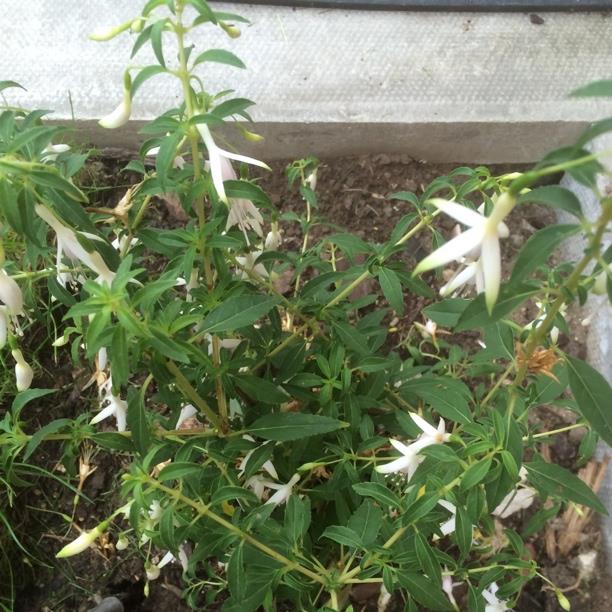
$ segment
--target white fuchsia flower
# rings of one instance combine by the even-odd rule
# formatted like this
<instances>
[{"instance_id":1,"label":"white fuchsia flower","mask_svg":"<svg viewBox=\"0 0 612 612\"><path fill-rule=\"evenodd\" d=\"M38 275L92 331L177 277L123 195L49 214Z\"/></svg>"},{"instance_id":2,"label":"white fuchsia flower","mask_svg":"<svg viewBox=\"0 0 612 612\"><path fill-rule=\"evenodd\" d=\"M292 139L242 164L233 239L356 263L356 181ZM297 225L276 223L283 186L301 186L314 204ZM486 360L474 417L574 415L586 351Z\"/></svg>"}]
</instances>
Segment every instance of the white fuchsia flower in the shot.
<instances>
[{"instance_id":1,"label":"white fuchsia flower","mask_svg":"<svg viewBox=\"0 0 612 612\"><path fill-rule=\"evenodd\" d=\"M293 493L293 488L300 479L300 475L296 473L291 478L288 483L284 484L269 482L267 481L263 484L267 487L277 491L266 501L266 504L279 505L286 503L286 502Z\"/></svg>"},{"instance_id":2,"label":"white fuchsia flower","mask_svg":"<svg viewBox=\"0 0 612 612\"><path fill-rule=\"evenodd\" d=\"M32 368L25 360L22 353L19 349L12 350L12 355L15 361L15 377L17 390L21 392L30 388L34 374Z\"/></svg>"},{"instance_id":3,"label":"white fuchsia flower","mask_svg":"<svg viewBox=\"0 0 612 612\"><path fill-rule=\"evenodd\" d=\"M244 256L236 256L236 261L241 268L240 273L240 277L247 280L249 277L248 272L251 271L262 278L266 278L270 275L262 263L256 263L257 259L261 256L262 252L261 250L257 250L248 253Z\"/></svg>"},{"instance_id":4,"label":"white fuchsia flower","mask_svg":"<svg viewBox=\"0 0 612 612\"><path fill-rule=\"evenodd\" d=\"M238 476L242 477L244 474L249 460L255 451L257 449L252 449L242 458L238 467ZM267 460L262 466L261 469L269 474L273 478L278 480L278 475L276 470L271 460ZM254 438L247 434L246 434L241 437L244 439L251 442L255 442ZM269 443L267 441L264 446Z\"/></svg>"},{"instance_id":5,"label":"white fuchsia flower","mask_svg":"<svg viewBox=\"0 0 612 612\"><path fill-rule=\"evenodd\" d=\"M453 582L453 578L452 574L448 573L444 573L442 577L442 590L444 591L452 605L457 609L458 609L457 603L454 597L453 588L462 584L462 582ZM448 570L445 566L445 572L448 572Z\"/></svg>"},{"instance_id":6,"label":"white fuchsia flower","mask_svg":"<svg viewBox=\"0 0 612 612\"><path fill-rule=\"evenodd\" d=\"M507 494L496 508L493 510L492 514L502 519L504 519L517 512L525 509L531 506L536 497L536 490L530 487L525 487L516 489Z\"/></svg>"},{"instance_id":7,"label":"white fuchsia flower","mask_svg":"<svg viewBox=\"0 0 612 612\"><path fill-rule=\"evenodd\" d=\"M108 526L108 521L101 523L91 530L82 532L76 539L61 549L56 555L57 558L66 558L81 553L90 547L104 532Z\"/></svg>"},{"instance_id":8,"label":"white fuchsia flower","mask_svg":"<svg viewBox=\"0 0 612 612\"><path fill-rule=\"evenodd\" d=\"M107 404L95 417L90 420L90 425L96 424L113 415L116 421L117 431L122 432L126 431L127 425L127 411L128 407L127 402L109 391L105 396L101 405Z\"/></svg>"},{"instance_id":9,"label":"white fuchsia flower","mask_svg":"<svg viewBox=\"0 0 612 612\"><path fill-rule=\"evenodd\" d=\"M229 205L224 186L224 164L226 173L228 160L233 160L260 167L270 170L269 166L263 162L253 158L242 155L232 153L217 146L207 125L205 124L197 124L197 128L208 151L210 168L213 184L216 190L220 200Z\"/></svg>"},{"instance_id":10,"label":"white fuchsia flower","mask_svg":"<svg viewBox=\"0 0 612 612\"><path fill-rule=\"evenodd\" d=\"M455 532L456 528L456 515L457 509L455 505L445 500L439 500L438 504L447 510L451 513L451 517L442 523L439 528L443 536L449 535ZM434 535L434 540L439 538Z\"/></svg>"},{"instance_id":11,"label":"white fuchsia flower","mask_svg":"<svg viewBox=\"0 0 612 612\"><path fill-rule=\"evenodd\" d=\"M421 261L414 270L415 275L446 264L480 248L480 264L482 268L482 276L487 307L491 311L497 299L501 282L501 259L499 239L508 237L509 231L503 220L514 207L515 200L509 193L504 193L499 196L489 217L472 210L455 202L436 198L429 201L442 212L452 217L470 228L439 248ZM472 276L478 271L474 268ZM468 275L467 271L464 276Z\"/></svg>"},{"instance_id":12,"label":"white fuchsia flower","mask_svg":"<svg viewBox=\"0 0 612 612\"><path fill-rule=\"evenodd\" d=\"M263 500L265 493L265 489L268 482L261 474L256 474L247 479L244 486L249 489L252 490L255 495L260 501Z\"/></svg>"},{"instance_id":13,"label":"white fuchsia flower","mask_svg":"<svg viewBox=\"0 0 612 612\"><path fill-rule=\"evenodd\" d=\"M117 540L116 544L115 545L116 550L121 551L125 550L127 549L129 545L129 541L125 535L121 534Z\"/></svg>"},{"instance_id":14,"label":"white fuchsia flower","mask_svg":"<svg viewBox=\"0 0 612 612\"><path fill-rule=\"evenodd\" d=\"M14 279L9 276L4 269L0 269L0 301L4 303L7 309L8 314L14 317L23 314L23 295L19 286Z\"/></svg>"},{"instance_id":15,"label":"white fuchsia flower","mask_svg":"<svg viewBox=\"0 0 612 612\"><path fill-rule=\"evenodd\" d=\"M394 439L388 440L394 448L400 452L402 456L384 465L376 466L376 471L380 473L386 474L399 472L407 475L409 481L423 458L417 454L424 448L431 445L444 443L448 441L451 434L445 432L445 421L441 417L437 429L431 425L416 413L410 413L410 416L423 433L412 443L408 445Z\"/></svg>"},{"instance_id":16,"label":"white fuchsia flower","mask_svg":"<svg viewBox=\"0 0 612 612\"><path fill-rule=\"evenodd\" d=\"M58 281L65 286L67 278L60 272L62 265L62 255L73 261L78 260L98 275L98 280L110 284L115 275L108 267L101 255L96 251L87 251L78 240L77 232L65 225L52 213L44 206L39 204L34 207L36 212L56 233L57 244L56 265L58 273ZM90 240L103 240L97 236L83 232L78 232L84 237Z\"/></svg>"},{"instance_id":17,"label":"white fuchsia flower","mask_svg":"<svg viewBox=\"0 0 612 612\"><path fill-rule=\"evenodd\" d=\"M124 89L124 97L120 104L110 113L98 121L100 126L109 129L114 129L123 126L129 121L131 113L131 95L129 89Z\"/></svg>"},{"instance_id":18,"label":"white fuchsia flower","mask_svg":"<svg viewBox=\"0 0 612 612\"><path fill-rule=\"evenodd\" d=\"M512 609L508 607L508 606L506 601L501 600L497 598L496 593L499 587L494 581L482 593L487 603L485 607L485 612L505 612Z\"/></svg>"},{"instance_id":19,"label":"white fuchsia flower","mask_svg":"<svg viewBox=\"0 0 612 612\"><path fill-rule=\"evenodd\" d=\"M281 232L278 227L278 222L271 222L271 231L267 235L264 244L264 250L270 250L275 251L279 248L282 243L282 237Z\"/></svg>"},{"instance_id":20,"label":"white fuchsia flower","mask_svg":"<svg viewBox=\"0 0 612 612\"><path fill-rule=\"evenodd\" d=\"M5 346L8 337L9 323L9 319L6 306L0 306L0 350Z\"/></svg>"}]
</instances>

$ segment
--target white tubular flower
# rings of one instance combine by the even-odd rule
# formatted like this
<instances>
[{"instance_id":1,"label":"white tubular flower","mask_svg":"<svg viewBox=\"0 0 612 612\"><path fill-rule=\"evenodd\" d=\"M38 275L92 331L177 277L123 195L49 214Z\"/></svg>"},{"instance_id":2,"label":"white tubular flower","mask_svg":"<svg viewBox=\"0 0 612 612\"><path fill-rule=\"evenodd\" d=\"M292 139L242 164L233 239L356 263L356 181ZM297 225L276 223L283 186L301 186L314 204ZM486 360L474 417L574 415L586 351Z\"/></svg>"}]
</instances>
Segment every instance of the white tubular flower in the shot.
<instances>
[{"instance_id":1,"label":"white tubular flower","mask_svg":"<svg viewBox=\"0 0 612 612\"><path fill-rule=\"evenodd\" d=\"M148 581L153 581L157 579L160 575L160 566L153 564L149 564L145 566L145 571L146 577Z\"/></svg>"},{"instance_id":2,"label":"white tubular flower","mask_svg":"<svg viewBox=\"0 0 612 612\"><path fill-rule=\"evenodd\" d=\"M437 429L431 425L416 413L410 413L411 418L423 432L413 443L406 445L397 440L391 439L388 441L401 453L401 457L384 465L376 466L376 471L380 473L386 474L399 472L407 475L409 481L422 459L418 454L423 448L435 444L439 444L447 442L450 438L450 434L445 432L445 421L441 418Z\"/></svg>"},{"instance_id":3,"label":"white tubular flower","mask_svg":"<svg viewBox=\"0 0 612 612\"><path fill-rule=\"evenodd\" d=\"M160 520L163 512L163 508L158 500L154 500L149 506L148 515L150 520L155 524Z\"/></svg>"},{"instance_id":4,"label":"white tubular flower","mask_svg":"<svg viewBox=\"0 0 612 612\"><path fill-rule=\"evenodd\" d=\"M9 323L9 318L7 314L7 310L6 306L0 306L0 350L6 345L8 335Z\"/></svg>"},{"instance_id":5,"label":"white tubular flower","mask_svg":"<svg viewBox=\"0 0 612 612\"><path fill-rule=\"evenodd\" d=\"M271 231L267 235L264 244L264 250L271 250L275 251L279 248L282 243L282 239L281 232L278 227L278 222L271 222Z\"/></svg>"},{"instance_id":6,"label":"white tubular flower","mask_svg":"<svg viewBox=\"0 0 612 612\"><path fill-rule=\"evenodd\" d=\"M445 285L441 287L439 292L441 297L446 297L459 289L464 285L468 283L475 283L478 295L484 290L484 283L481 258L474 261L468 258L463 261L464 267L460 267L457 271Z\"/></svg>"},{"instance_id":7,"label":"white tubular flower","mask_svg":"<svg viewBox=\"0 0 612 612\"><path fill-rule=\"evenodd\" d=\"M377 612L386 612L391 601L392 594L387 590L383 583L381 585L380 592L379 596L377 600Z\"/></svg>"},{"instance_id":8,"label":"white tubular flower","mask_svg":"<svg viewBox=\"0 0 612 612\"><path fill-rule=\"evenodd\" d=\"M498 590L498 585L494 582L489 585L488 589L485 589L482 593L487 603L485 607L485 612L505 612L512 609L508 607L508 606L506 601L499 600L495 594Z\"/></svg>"},{"instance_id":9,"label":"white tubular flower","mask_svg":"<svg viewBox=\"0 0 612 612\"><path fill-rule=\"evenodd\" d=\"M244 475L246 468L248 462L252 455L256 449L249 450L241 461L238 468L238 476L241 477ZM276 470L270 459L263 464L261 469L269 474L273 478L278 480L278 475ZM241 437L246 440L252 442L256 442L250 435L246 434ZM268 444L268 441L263 445Z\"/></svg>"},{"instance_id":10,"label":"white tubular flower","mask_svg":"<svg viewBox=\"0 0 612 612\"><path fill-rule=\"evenodd\" d=\"M457 609L458 608L453 592L453 588L463 583L460 582L454 583L452 579L453 578L452 574L445 573L442 578L442 590L444 591L452 605ZM445 572L448 572L448 570L445 566Z\"/></svg>"},{"instance_id":11,"label":"white tubular flower","mask_svg":"<svg viewBox=\"0 0 612 612\"><path fill-rule=\"evenodd\" d=\"M128 406L126 401L115 395L110 392L104 398L103 403L109 403L88 423L91 425L96 424L111 416L115 417L117 427L117 431L122 432L126 431L127 425L127 410Z\"/></svg>"},{"instance_id":12,"label":"white tubular flower","mask_svg":"<svg viewBox=\"0 0 612 612\"><path fill-rule=\"evenodd\" d=\"M6 305L7 311L10 316L15 316L23 314L23 295L17 283L8 275L4 269L0 269L0 301Z\"/></svg>"},{"instance_id":13,"label":"white tubular flower","mask_svg":"<svg viewBox=\"0 0 612 612\"><path fill-rule=\"evenodd\" d=\"M229 202L229 211L226 226L226 231L235 225L242 231L245 237L247 244L250 244L247 233L249 229L254 231L259 237L263 236L262 224L264 220L261 214L255 205L249 200L242 198L231 199Z\"/></svg>"},{"instance_id":14,"label":"white tubular flower","mask_svg":"<svg viewBox=\"0 0 612 612\"><path fill-rule=\"evenodd\" d=\"M503 193L498 198L491 215L487 217L455 202L438 199L431 200L432 204L440 210L470 228L451 240L422 260L414 270L415 275L446 264L478 248L481 250L481 262L487 308L491 311L498 297L501 280L501 261L499 239L508 237L509 231L503 220L512 209L516 200L509 193Z\"/></svg>"},{"instance_id":15,"label":"white tubular flower","mask_svg":"<svg viewBox=\"0 0 612 612\"><path fill-rule=\"evenodd\" d=\"M536 490L530 487L524 487L512 491L506 495L497 507L493 510L492 514L502 519L504 519L517 512L525 509L531 506L536 497Z\"/></svg>"},{"instance_id":16,"label":"white tubular flower","mask_svg":"<svg viewBox=\"0 0 612 612\"><path fill-rule=\"evenodd\" d=\"M132 21L129 21L125 23L118 26L104 26L98 27L90 34L89 38L94 41L98 42L102 42L110 40L115 37L119 34L129 29L136 20Z\"/></svg>"},{"instance_id":17,"label":"white tubular flower","mask_svg":"<svg viewBox=\"0 0 612 612\"><path fill-rule=\"evenodd\" d=\"M293 493L293 488L300 479L300 475L296 473L292 477L287 484L274 483L270 482L265 482L266 487L276 490L276 491L266 502L266 504L271 504L277 506L285 503Z\"/></svg>"},{"instance_id":18,"label":"white tubular flower","mask_svg":"<svg viewBox=\"0 0 612 612\"><path fill-rule=\"evenodd\" d=\"M129 90L125 88L124 97L122 101L112 112L101 119L98 122L100 126L109 129L114 129L123 126L129 121L131 113L131 95Z\"/></svg>"},{"instance_id":19,"label":"white tubular flower","mask_svg":"<svg viewBox=\"0 0 612 612\"><path fill-rule=\"evenodd\" d=\"M15 377L17 390L21 392L30 388L34 374L32 368L25 360L20 349L16 349L12 350L12 355L16 363L15 366Z\"/></svg>"},{"instance_id":20,"label":"white tubular flower","mask_svg":"<svg viewBox=\"0 0 612 612\"><path fill-rule=\"evenodd\" d=\"M262 253L261 249L248 253L244 256L240 256L236 257L236 261L242 269L239 270L241 279L249 279L248 271L252 271L261 278L266 278L270 275L262 263L255 263Z\"/></svg>"},{"instance_id":21,"label":"white tubular flower","mask_svg":"<svg viewBox=\"0 0 612 612\"><path fill-rule=\"evenodd\" d=\"M92 530L83 532L78 538L64 547L56 554L56 558L66 558L81 553L90 547L95 541L99 537L103 534L109 524L106 522L101 523Z\"/></svg>"},{"instance_id":22,"label":"white tubular flower","mask_svg":"<svg viewBox=\"0 0 612 612\"><path fill-rule=\"evenodd\" d=\"M66 226L52 213L44 206L39 204L35 206L36 213L55 231L57 240L57 247L56 264L58 272L58 281L65 286L65 279L60 272L63 254L72 261L78 260L98 275L98 280L110 284L116 274L110 270L100 254L96 251L87 251L80 243L77 236L77 232ZM102 240L97 236L80 232L85 238L96 240Z\"/></svg>"},{"instance_id":23,"label":"white tubular flower","mask_svg":"<svg viewBox=\"0 0 612 612\"><path fill-rule=\"evenodd\" d=\"M181 426L189 419L197 415L198 413L197 409L191 404L187 404L181 409L175 428L177 430L181 429Z\"/></svg>"},{"instance_id":24,"label":"white tubular flower","mask_svg":"<svg viewBox=\"0 0 612 612\"><path fill-rule=\"evenodd\" d=\"M207 149L209 157L210 170L214 186L221 201L228 204L228 200L223 183L224 179L223 175L224 171L223 165L229 160L233 160L260 167L270 170L269 166L263 162L253 158L232 153L217 146L207 125L198 123L197 128Z\"/></svg>"},{"instance_id":25,"label":"white tubular flower","mask_svg":"<svg viewBox=\"0 0 612 612\"><path fill-rule=\"evenodd\" d=\"M116 542L115 547L117 551L122 551L127 549L129 545L129 540L123 534L121 535L120 535Z\"/></svg>"},{"instance_id":26,"label":"white tubular flower","mask_svg":"<svg viewBox=\"0 0 612 612\"><path fill-rule=\"evenodd\" d=\"M70 150L70 146L66 144L50 144L42 150L41 160L43 163L48 162L52 162L56 160L59 155L66 152Z\"/></svg>"}]
</instances>

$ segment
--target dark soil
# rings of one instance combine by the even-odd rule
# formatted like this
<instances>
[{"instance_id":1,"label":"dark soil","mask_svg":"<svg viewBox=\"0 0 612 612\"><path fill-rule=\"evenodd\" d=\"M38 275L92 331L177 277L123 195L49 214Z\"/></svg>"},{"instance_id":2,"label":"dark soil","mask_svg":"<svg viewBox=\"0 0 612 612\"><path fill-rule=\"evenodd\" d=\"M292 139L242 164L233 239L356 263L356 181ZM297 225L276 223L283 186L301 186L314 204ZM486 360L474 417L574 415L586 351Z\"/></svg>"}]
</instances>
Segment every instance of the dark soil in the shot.
<instances>
[{"instance_id":1,"label":"dark soil","mask_svg":"<svg viewBox=\"0 0 612 612\"><path fill-rule=\"evenodd\" d=\"M12 564L20 590L16 610L61 612L90 610L102 596L117 595L127 610L142 611L188 610L181 600L180 570L167 566L158 580L152 583L149 599L144 597L143 560L133 547L118 553L110 541L60 563L53 558L58 549L77 535L68 529L73 511L77 525L88 528L105 517L120 504L118 500L119 476L125 467L121 455L100 452L90 459L96 470L84 483L84 497L74 508L74 493L55 480L43 478L17 498L12 518L19 533L27 534L24 543L42 563L25 560L21 552L15 551ZM384 241L400 218L409 211L408 203L389 199L390 194L404 190L418 193L434 178L450 171L457 166L422 163L403 156L376 155L368 157L339 159L323 163L318 172L319 215L332 223L370 241ZM545 574L562 587L575 586L579 573L576 556L579 552L598 551L598 565L593 576L598 577L603 563L597 526L591 523L580 546L567 558L560 558L554 563L547 558L540 535L529 543ZM88 405L88 392L59 392L52 402L38 403L24 412L32 432L52 420L63 417L74 418ZM93 187L106 186L101 206L113 206L136 177L116 172L125 164L118 160L100 159L89 164L84 180ZM529 235L552 220L550 213L539 208L526 206L510 220L512 237L504 243L505 258L511 259ZM286 163L278 162L273 165L273 172L262 178L261 185L281 211L303 212L304 203L296 189L288 189L284 171ZM607 581L582 582L567 595L573 602L573 610L598 612L612 608L612 592ZM535 580L525 591L517 610L531 612L561 610L553 594ZM61 368L49 361L43 379L37 380L37 386L69 389L75 379L82 385L89 375ZM579 431L555 437L550 450L552 460L575 469ZM79 478L66 473L60 462L60 444L48 443L34 455L35 463L76 485ZM571 412L550 407L533 416L547 428L561 427L576 418ZM411 265L429 251L428 237L415 239L406 250L406 262ZM160 204L154 212L158 226L175 226L181 223L172 207ZM282 223L286 248L298 249L302 239L298 224ZM398 335L409 326L425 304L422 298L413 301L398 326ZM576 356L583 352L579 326L574 325L572 338L563 338L561 346ZM353 593L356 610L375 609L376 593ZM524 308L518 317L526 322L536 314L532 305ZM335 232L337 228L321 226L312 233ZM493 168L494 173L502 173L516 168ZM450 230L454 224L441 220L443 229ZM474 342L467 335L464 342Z\"/></svg>"}]
</instances>

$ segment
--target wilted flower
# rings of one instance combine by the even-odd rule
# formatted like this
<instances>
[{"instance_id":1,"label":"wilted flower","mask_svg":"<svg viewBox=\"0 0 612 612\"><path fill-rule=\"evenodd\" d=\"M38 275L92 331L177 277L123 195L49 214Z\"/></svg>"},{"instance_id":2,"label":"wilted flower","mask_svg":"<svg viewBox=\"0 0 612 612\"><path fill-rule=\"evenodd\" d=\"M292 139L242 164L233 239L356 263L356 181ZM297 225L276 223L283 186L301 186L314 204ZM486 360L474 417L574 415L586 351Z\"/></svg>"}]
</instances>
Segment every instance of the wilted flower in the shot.
<instances>
[{"instance_id":1,"label":"wilted flower","mask_svg":"<svg viewBox=\"0 0 612 612\"><path fill-rule=\"evenodd\" d=\"M442 590L444 591L452 605L457 609L457 604L453 594L453 588L462 584L461 582L453 583L453 576L449 573L445 573L442 577ZM445 572L448 572L447 568L445 568Z\"/></svg>"},{"instance_id":2,"label":"wilted flower","mask_svg":"<svg viewBox=\"0 0 612 612\"><path fill-rule=\"evenodd\" d=\"M262 278L266 278L269 276L268 272L262 263L255 263L262 253L261 249L247 253L245 256L237 256L236 261L241 268L241 278L248 279L249 277L248 272L251 271Z\"/></svg>"},{"instance_id":3,"label":"wilted flower","mask_svg":"<svg viewBox=\"0 0 612 612\"><path fill-rule=\"evenodd\" d=\"M256 474L247 479L244 486L249 489L251 489L258 499L261 500L263 499L268 481L260 474Z\"/></svg>"},{"instance_id":4,"label":"wilted flower","mask_svg":"<svg viewBox=\"0 0 612 612\"><path fill-rule=\"evenodd\" d=\"M440 210L470 228L448 242L421 261L414 270L415 275L450 262L476 249L480 249L480 263L482 270L486 303L490 312L498 297L501 280L501 261L499 239L508 237L509 231L503 220L513 208L515 200L509 193L502 193L496 202L491 215L487 217L455 202L439 199L429 201Z\"/></svg>"},{"instance_id":5,"label":"wilted flower","mask_svg":"<svg viewBox=\"0 0 612 612\"><path fill-rule=\"evenodd\" d=\"M406 474L409 480L412 477L422 459L418 454L422 449L428 446L447 442L451 435L446 433L444 420L441 418L437 429L431 425L416 413L410 413L411 418L423 432L413 443L406 445L394 439L388 440L402 455L401 457L384 465L376 466L376 471L385 474L398 472Z\"/></svg>"},{"instance_id":6,"label":"wilted flower","mask_svg":"<svg viewBox=\"0 0 612 612\"><path fill-rule=\"evenodd\" d=\"M57 239L57 247L56 264L58 272L58 281L65 286L66 279L60 272L62 261L62 255L65 254L71 261L78 260L98 275L98 279L110 284L116 274L110 270L100 254L96 250L88 251L81 245L78 239L76 231L66 226L53 214L43 205L37 204L35 208L36 213L55 231ZM103 240L92 234L81 232L79 233L84 237L91 240Z\"/></svg>"},{"instance_id":7,"label":"wilted flower","mask_svg":"<svg viewBox=\"0 0 612 612\"><path fill-rule=\"evenodd\" d=\"M104 521L98 525L93 529L89 531L84 531L80 536L60 550L56 555L57 558L63 558L72 556L80 553L84 551L92 545L98 537L100 537L108 527L108 521Z\"/></svg>"},{"instance_id":8,"label":"wilted flower","mask_svg":"<svg viewBox=\"0 0 612 612\"><path fill-rule=\"evenodd\" d=\"M245 156L232 153L217 146L207 125L198 123L197 128L207 149L209 157L210 170L214 186L221 201L228 204L228 200L224 186L224 163L231 159L241 162L261 167L270 170L269 166L263 162L250 157Z\"/></svg>"},{"instance_id":9,"label":"wilted flower","mask_svg":"<svg viewBox=\"0 0 612 612\"><path fill-rule=\"evenodd\" d=\"M502 519L506 518L514 513L527 508L531 506L536 496L536 491L530 487L524 487L512 491L506 495L497 507L493 510L492 514Z\"/></svg>"},{"instance_id":10,"label":"wilted flower","mask_svg":"<svg viewBox=\"0 0 612 612\"><path fill-rule=\"evenodd\" d=\"M30 388L33 378L34 373L30 365L25 360L22 353L19 349L12 350L12 355L15 360L15 372L16 386L18 391L23 391Z\"/></svg>"},{"instance_id":11,"label":"wilted flower","mask_svg":"<svg viewBox=\"0 0 612 612\"><path fill-rule=\"evenodd\" d=\"M489 585L488 589L483 590L483 596L487 602L487 604L485 607L485 612L504 612L510 609L505 601L499 600L495 594L498 590L498 585L494 582Z\"/></svg>"},{"instance_id":12,"label":"wilted flower","mask_svg":"<svg viewBox=\"0 0 612 612\"><path fill-rule=\"evenodd\" d=\"M284 484L269 482L264 483L266 487L276 490L276 491L266 502L266 504L280 505L286 502L293 492L293 488L300 479L300 475L296 473L292 477L287 484Z\"/></svg>"}]
</instances>

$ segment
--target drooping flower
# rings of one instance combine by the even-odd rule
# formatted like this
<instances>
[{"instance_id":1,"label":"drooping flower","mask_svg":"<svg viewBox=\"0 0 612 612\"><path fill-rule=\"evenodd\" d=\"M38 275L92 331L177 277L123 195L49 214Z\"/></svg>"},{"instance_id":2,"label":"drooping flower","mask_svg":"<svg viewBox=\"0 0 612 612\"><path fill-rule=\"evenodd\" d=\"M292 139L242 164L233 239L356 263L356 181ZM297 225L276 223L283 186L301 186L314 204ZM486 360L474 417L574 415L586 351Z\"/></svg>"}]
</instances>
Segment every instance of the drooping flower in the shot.
<instances>
[{"instance_id":1,"label":"drooping flower","mask_svg":"<svg viewBox=\"0 0 612 612\"><path fill-rule=\"evenodd\" d=\"M115 547L117 551L122 551L128 548L129 544L129 540L127 538L124 534L121 534L117 540Z\"/></svg>"},{"instance_id":2,"label":"drooping flower","mask_svg":"<svg viewBox=\"0 0 612 612\"><path fill-rule=\"evenodd\" d=\"M107 404L96 416L91 419L90 423L91 425L96 424L109 417L114 416L117 427L117 431L122 432L126 431L127 425L127 411L128 407L127 402L109 391L105 396L102 405Z\"/></svg>"},{"instance_id":3,"label":"drooping flower","mask_svg":"<svg viewBox=\"0 0 612 612\"><path fill-rule=\"evenodd\" d=\"M175 428L177 430L181 429L182 425L189 419L190 419L198 414L197 409L191 404L187 404L183 406L180 412Z\"/></svg>"},{"instance_id":4,"label":"drooping flower","mask_svg":"<svg viewBox=\"0 0 612 612\"><path fill-rule=\"evenodd\" d=\"M66 144L50 144L42 150L41 159L43 163L55 161L59 155L66 152L70 150L70 146Z\"/></svg>"},{"instance_id":5,"label":"drooping flower","mask_svg":"<svg viewBox=\"0 0 612 612\"><path fill-rule=\"evenodd\" d=\"M104 521L91 530L82 532L76 539L61 549L56 555L57 558L66 558L80 553L84 551L94 543L96 539L100 537L108 527L108 521Z\"/></svg>"},{"instance_id":6,"label":"drooping flower","mask_svg":"<svg viewBox=\"0 0 612 612\"><path fill-rule=\"evenodd\" d=\"M124 89L124 97L120 104L110 113L98 121L100 126L109 129L114 129L123 126L129 121L131 113L131 95L129 89Z\"/></svg>"},{"instance_id":7,"label":"drooping flower","mask_svg":"<svg viewBox=\"0 0 612 612\"><path fill-rule=\"evenodd\" d=\"M14 279L9 276L4 269L0 269L0 301L4 303L10 316L17 316L23 314L23 295L19 286Z\"/></svg>"},{"instance_id":8,"label":"drooping flower","mask_svg":"<svg viewBox=\"0 0 612 612\"><path fill-rule=\"evenodd\" d=\"M262 278L266 278L270 275L262 263L256 263L257 259L261 256L262 252L261 250L257 250L248 253L243 256L237 256L236 261L241 268L240 273L240 277L246 279L250 278L248 272L251 271Z\"/></svg>"},{"instance_id":9,"label":"drooping flower","mask_svg":"<svg viewBox=\"0 0 612 612\"><path fill-rule=\"evenodd\" d=\"M414 270L415 275L446 264L476 249L480 249L480 258L487 308L491 311L498 297L501 280L501 260L499 239L508 237L509 231L503 220L507 216L514 206L515 200L509 193L505 192L499 196L489 217L472 210L455 202L441 199L429 200L433 205L443 212L470 228L451 240L422 260Z\"/></svg>"},{"instance_id":10,"label":"drooping flower","mask_svg":"<svg viewBox=\"0 0 612 612\"><path fill-rule=\"evenodd\" d=\"M0 306L0 350L6 345L8 335L9 323L9 318L7 314L7 306Z\"/></svg>"},{"instance_id":11,"label":"drooping flower","mask_svg":"<svg viewBox=\"0 0 612 612\"><path fill-rule=\"evenodd\" d=\"M261 474L256 474L247 479L244 485L246 488L251 489L256 496L259 500L263 500L266 486L268 482Z\"/></svg>"},{"instance_id":12,"label":"drooping flower","mask_svg":"<svg viewBox=\"0 0 612 612\"><path fill-rule=\"evenodd\" d=\"M22 353L19 349L12 350L12 355L15 361L15 377L17 390L21 392L30 388L34 374L32 368L25 360Z\"/></svg>"},{"instance_id":13,"label":"drooping flower","mask_svg":"<svg viewBox=\"0 0 612 612\"><path fill-rule=\"evenodd\" d=\"M209 157L210 170L214 186L221 201L229 205L224 186L224 164L229 160L233 160L261 167L270 170L269 166L263 162L253 158L242 155L232 153L217 146L209 129L206 124L198 124L197 128L207 149ZM227 165L225 171L227 173Z\"/></svg>"},{"instance_id":14,"label":"drooping flower","mask_svg":"<svg viewBox=\"0 0 612 612\"><path fill-rule=\"evenodd\" d=\"M497 598L496 593L499 587L494 581L482 593L487 603L485 607L485 612L505 612L512 609L508 607L508 606L506 601L501 600Z\"/></svg>"},{"instance_id":15,"label":"drooping flower","mask_svg":"<svg viewBox=\"0 0 612 612\"><path fill-rule=\"evenodd\" d=\"M281 232L278 227L278 222L275 221L271 223L271 230L267 235L264 244L264 250L270 250L275 251L279 248L282 243L282 237Z\"/></svg>"},{"instance_id":16,"label":"drooping flower","mask_svg":"<svg viewBox=\"0 0 612 612\"><path fill-rule=\"evenodd\" d=\"M44 206L39 204L35 206L36 213L55 231L57 240L57 248L56 263L58 274L58 281L65 286L67 278L60 272L62 265L62 255L73 261L78 260L98 275L98 279L109 284L111 283L115 275L108 267L101 255L96 250L87 251L78 240L77 232L65 225L52 213ZM103 240L97 236L83 232L79 233L84 237L91 240Z\"/></svg>"},{"instance_id":17,"label":"drooping flower","mask_svg":"<svg viewBox=\"0 0 612 612\"><path fill-rule=\"evenodd\" d=\"M535 489L528 487L516 489L507 494L496 508L492 512L493 515L503 519L521 510L523 510L531 506L535 499L536 495Z\"/></svg>"},{"instance_id":18,"label":"drooping flower","mask_svg":"<svg viewBox=\"0 0 612 612\"><path fill-rule=\"evenodd\" d=\"M416 413L410 413L410 416L423 433L413 442L408 445L392 438L388 441L400 452L402 456L384 465L376 466L376 471L385 474L399 472L407 475L409 481L423 458L417 454L424 448L434 444L439 444L447 442L451 435L445 431L445 422L441 417L437 429L431 425Z\"/></svg>"},{"instance_id":19,"label":"drooping flower","mask_svg":"<svg viewBox=\"0 0 612 612\"><path fill-rule=\"evenodd\" d=\"M267 487L277 491L266 501L266 504L280 505L286 503L293 492L293 488L300 479L300 475L296 473L291 478L288 483L284 484L269 482L267 481L263 484Z\"/></svg>"}]
</instances>

